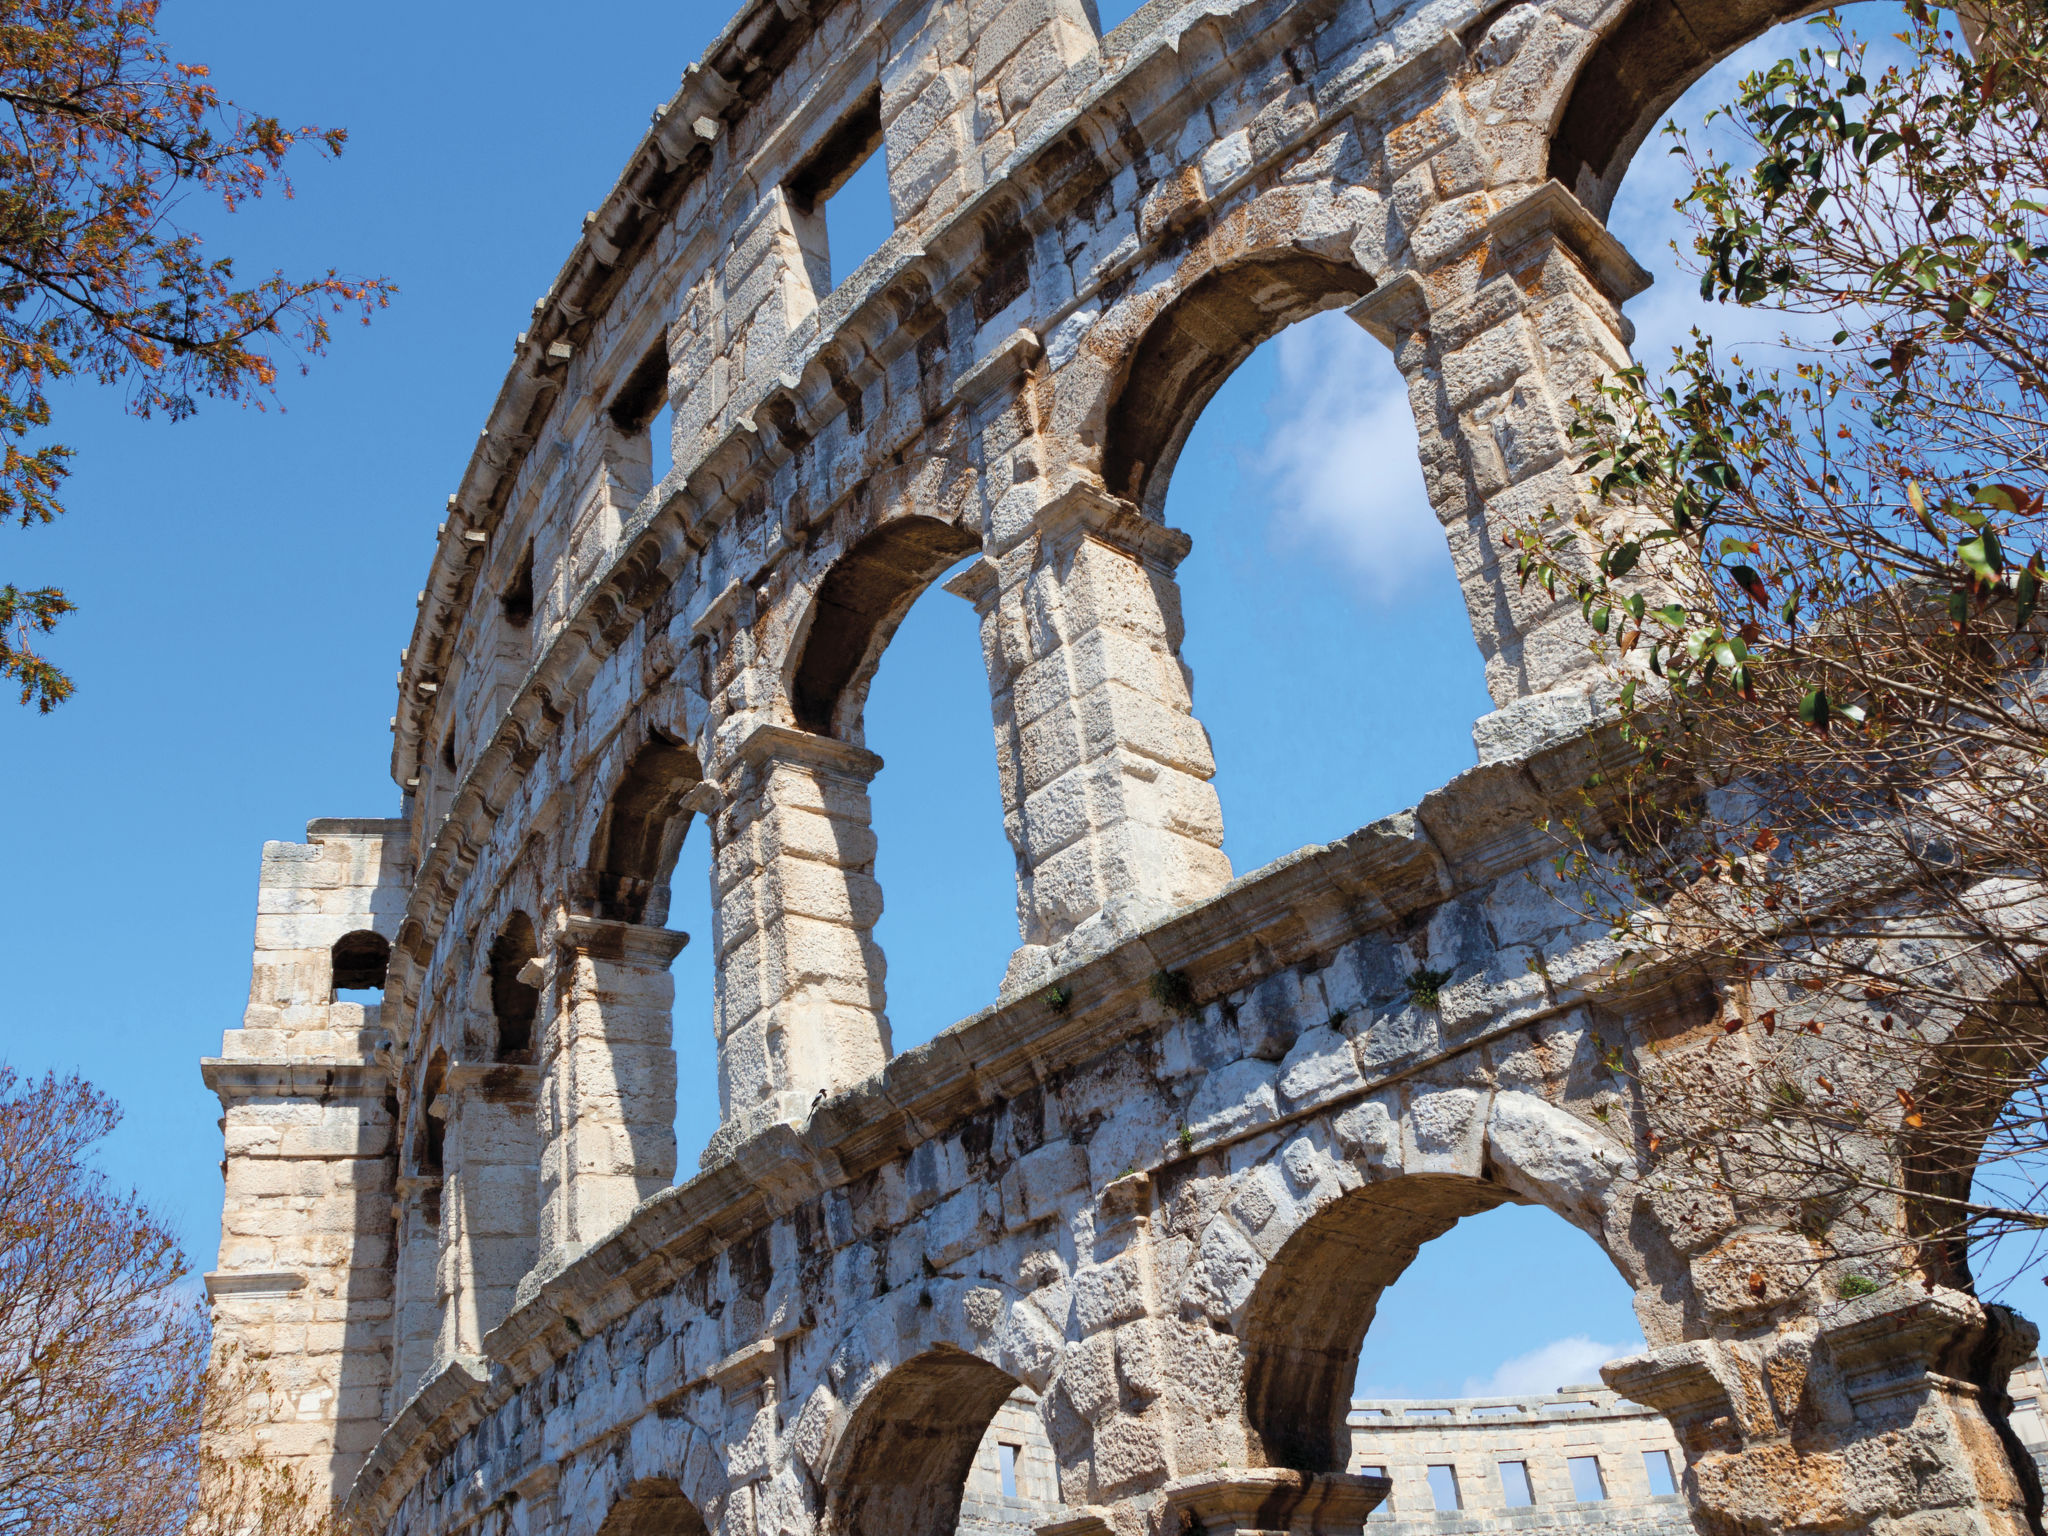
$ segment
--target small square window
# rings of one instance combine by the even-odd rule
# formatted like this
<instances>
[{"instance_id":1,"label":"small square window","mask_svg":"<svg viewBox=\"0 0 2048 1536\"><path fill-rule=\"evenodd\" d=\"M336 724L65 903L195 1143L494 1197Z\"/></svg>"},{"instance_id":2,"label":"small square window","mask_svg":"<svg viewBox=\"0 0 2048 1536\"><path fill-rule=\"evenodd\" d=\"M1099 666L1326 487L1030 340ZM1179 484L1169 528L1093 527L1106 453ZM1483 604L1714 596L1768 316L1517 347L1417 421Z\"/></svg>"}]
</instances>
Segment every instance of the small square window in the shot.
<instances>
[{"instance_id":1,"label":"small square window","mask_svg":"<svg viewBox=\"0 0 2048 1536\"><path fill-rule=\"evenodd\" d=\"M1597 1456L1569 1457L1569 1468L1575 1500L1583 1502L1603 1501L1609 1496Z\"/></svg>"},{"instance_id":2,"label":"small square window","mask_svg":"<svg viewBox=\"0 0 2048 1536\"><path fill-rule=\"evenodd\" d=\"M1526 1462L1512 1461L1498 1464L1506 1505L1510 1508L1522 1508L1534 1505L1533 1490Z\"/></svg>"},{"instance_id":3,"label":"small square window","mask_svg":"<svg viewBox=\"0 0 2048 1536\"><path fill-rule=\"evenodd\" d=\"M867 96L841 123L831 130L785 185L789 209L814 298L821 300L885 243L894 229L878 89Z\"/></svg>"},{"instance_id":4,"label":"small square window","mask_svg":"<svg viewBox=\"0 0 2048 1536\"><path fill-rule=\"evenodd\" d=\"M1014 1498L1018 1496L1017 1483L1017 1465L1021 1447L1004 1443L998 1445L1001 1492L1005 1498Z\"/></svg>"},{"instance_id":5,"label":"small square window","mask_svg":"<svg viewBox=\"0 0 2048 1536\"><path fill-rule=\"evenodd\" d=\"M1427 1478L1435 1508L1442 1512L1456 1511L1463 1508L1457 1474L1454 1465L1430 1465L1427 1470Z\"/></svg>"},{"instance_id":6,"label":"small square window","mask_svg":"<svg viewBox=\"0 0 2048 1536\"><path fill-rule=\"evenodd\" d=\"M1643 1452L1644 1465L1651 1494L1655 1498L1672 1496L1677 1492L1669 1452L1661 1449Z\"/></svg>"}]
</instances>

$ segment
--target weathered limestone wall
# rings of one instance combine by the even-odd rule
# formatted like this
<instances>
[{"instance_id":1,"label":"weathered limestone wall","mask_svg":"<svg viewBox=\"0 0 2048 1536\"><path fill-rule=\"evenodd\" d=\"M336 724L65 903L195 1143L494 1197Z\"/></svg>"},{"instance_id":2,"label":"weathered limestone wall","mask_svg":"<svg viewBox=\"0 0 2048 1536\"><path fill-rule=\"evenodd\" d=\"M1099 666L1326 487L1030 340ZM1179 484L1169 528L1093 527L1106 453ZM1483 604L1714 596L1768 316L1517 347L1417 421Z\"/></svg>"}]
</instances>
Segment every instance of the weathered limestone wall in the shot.
<instances>
[{"instance_id":1,"label":"weathered limestone wall","mask_svg":"<svg viewBox=\"0 0 2048 1536\"><path fill-rule=\"evenodd\" d=\"M263 851L250 999L241 1028L225 1031L221 1056L203 1063L205 1081L222 1099L226 1183L220 1263L205 1278L219 1340L232 1348L264 1454L288 1459L338 1495L346 1490L383 1427L391 1320L393 1123L378 1005L335 1000L335 944L367 932L387 942L403 909L409 871L401 822L329 820L310 823L307 844L269 843Z\"/></svg>"},{"instance_id":2,"label":"weathered limestone wall","mask_svg":"<svg viewBox=\"0 0 2048 1536\"><path fill-rule=\"evenodd\" d=\"M1044 1536L1358 1528L1394 1488L1347 1469L1347 1387L1378 1293L1431 1237L1502 1200L1542 1203L1598 1241L1632 1287L1649 1351L1609 1368L1610 1385L1670 1416L1696 1521L1707 1529L2019 1533L2039 1502L2002 1390L2027 1330L1910 1265L1876 1289L1760 1190L1688 1202L1630 1083L1636 1069L1722 1050L1720 977L1672 970L1612 992L1613 942L1552 879L1541 821L1571 808L1615 744L1597 728L1603 678L1575 612L1512 580L1511 531L1544 508L1580 505L1565 441L1571 399L1628 357L1623 302L1647 280L1599 221L1640 136L1688 79L1795 5L1749 0L1677 10L1659 0L1156 0L1106 38L1086 0L749 0L657 118L532 315L439 531L392 719L399 821L325 824L266 858L251 1013L207 1072L228 1105L228 1233L215 1294L222 1338L292 1378L265 1442L345 1482L352 1512L393 1536L717 1530L723 1536L939 1536L955 1528L991 1423L1036 1409L1060 1504ZM1291 322L1338 306L1388 345L1409 386L1424 466L1498 708L1474 725L1479 766L1407 812L1233 881L1174 579L1190 540L1162 520L1173 463L1199 410L1250 349ZM995 773L1017 870L1019 945L993 1006L914 1052L892 1051L862 705L908 605L946 573L980 616ZM711 883L721 1126L696 1176L676 1185L674 1025L672 881L686 850ZM836 269L820 206L867 153L885 155L896 234L853 273ZM375 1020L331 1000L336 973L368 974L348 928L390 945ZM674 469L652 485L649 425L672 406Z\"/></svg>"}]
</instances>

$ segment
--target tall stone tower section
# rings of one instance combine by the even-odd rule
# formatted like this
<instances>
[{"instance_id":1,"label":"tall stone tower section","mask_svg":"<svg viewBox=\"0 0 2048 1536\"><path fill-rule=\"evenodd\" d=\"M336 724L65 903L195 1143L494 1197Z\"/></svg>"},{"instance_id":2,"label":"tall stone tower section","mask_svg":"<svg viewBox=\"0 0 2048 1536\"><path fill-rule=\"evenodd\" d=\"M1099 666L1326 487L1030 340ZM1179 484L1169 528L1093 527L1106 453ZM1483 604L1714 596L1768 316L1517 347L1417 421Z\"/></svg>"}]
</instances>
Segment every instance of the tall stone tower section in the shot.
<instances>
[{"instance_id":1,"label":"tall stone tower section","mask_svg":"<svg viewBox=\"0 0 2048 1536\"><path fill-rule=\"evenodd\" d=\"M403 821L334 819L310 822L305 843L269 842L263 849L249 1001L240 1027L225 1031L220 1055L203 1062L204 1079L222 1101L225 1193L219 1263L206 1277L222 1388L234 1393L247 1443L304 1473L313 1489L338 1495L347 1489L383 1426L391 1344L395 1121L380 1004L390 945L408 888L407 825Z\"/></svg>"}]
</instances>

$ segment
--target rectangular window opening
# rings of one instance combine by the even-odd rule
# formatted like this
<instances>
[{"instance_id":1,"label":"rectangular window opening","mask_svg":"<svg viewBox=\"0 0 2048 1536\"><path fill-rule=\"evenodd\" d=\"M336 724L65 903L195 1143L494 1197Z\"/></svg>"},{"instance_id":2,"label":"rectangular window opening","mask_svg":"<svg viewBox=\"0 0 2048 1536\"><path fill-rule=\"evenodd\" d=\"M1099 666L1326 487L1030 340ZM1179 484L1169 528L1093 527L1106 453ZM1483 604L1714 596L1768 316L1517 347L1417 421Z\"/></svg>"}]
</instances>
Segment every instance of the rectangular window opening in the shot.
<instances>
[{"instance_id":1,"label":"rectangular window opening","mask_svg":"<svg viewBox=\"0 0 2048 1536\"><path fill-rule=\"evenodd\" d=\"M814 296L821 299L881 248L895 230L877 88L834 129L784 186Z\"/></svg>"},{"instance_id":2,"label":"rectangular window opening","mask_svg":"<svg viewBox=\"0 0 2048 1536\"><path fill-rule=\"evenodd\" d=\"M1652 1497L1667 1497L1676 1495L1675 1479L1669 1452L1664 1450L1652 1450L1642 1453L1648 1482Z\"/></svg>"},{"instance_id":3,"label":"rectangular window opening","mask_svg":"<svg viewBox=\"0 0 2048 1536\"><path fill-rule=\"evenodd\" d=\"M1581 1502L1603 1501L1609 1496L1597 1456L1581 1456L1568 1459L1574 1498Z\"/></svg>"},{"instance_id":4,"label":"rectangular window opening","mask_svg":"<svg viewBox=\"0 0 2048 1536\"><path fill-rule=\"evenodd\" d=\"M1525 1461L1505 1461L1498 1464L1506 1506L1512 1508L1531 1507L1534 1503L1533 1488Z\"/></svg>"},{"instance_id":5,"label":"rectangular window opening","mask_svg":"<svg viewBox=\"0 0 2048 1536\"><path fill-rule=\"evenodd\" d=\"M1018 1497L1017 1480L1017 1464L1021 1446L999 1442L998 1450L1002 1496L1012 1498Z\"/></svg>"},{"instance_id":6,"label":"rectangular window opening","mask_svg":"<svg viewBox=\"0 0 2048 1536\"><path fill-rule=\"evenodd\" d=\"M674 409L664 400L662 407L658 410L649 425L652 483L659 486L674 466Z\"/></svg>"},{"instance_id":7,"label":"rectangular window opening","mask_svg":"<svg viewBox=\"0 0 2048 1536\"><path fill-rule=\"evenodd\" d=\"M1454 1465L1440 1465L1432 1465L1427 1468L1427 1478L1435 1508L1441 1512L1451 1512L1463 1509L1457 1474Z\"/></svg>"},{"instance_id":8,"label":"rectangular window opening","mask_svg":"<svg viewBox=\"0 0 2048 1536\"><path fill-rule=\"evenodd\" d=\"M650 349L617 389L607 413L617 430L628 439L644 437L648 446L651 474L649 485L658 484L673 465L673 412L668 393L669 360L665 341L659 341Z\"/></svg>"}]
</instances>

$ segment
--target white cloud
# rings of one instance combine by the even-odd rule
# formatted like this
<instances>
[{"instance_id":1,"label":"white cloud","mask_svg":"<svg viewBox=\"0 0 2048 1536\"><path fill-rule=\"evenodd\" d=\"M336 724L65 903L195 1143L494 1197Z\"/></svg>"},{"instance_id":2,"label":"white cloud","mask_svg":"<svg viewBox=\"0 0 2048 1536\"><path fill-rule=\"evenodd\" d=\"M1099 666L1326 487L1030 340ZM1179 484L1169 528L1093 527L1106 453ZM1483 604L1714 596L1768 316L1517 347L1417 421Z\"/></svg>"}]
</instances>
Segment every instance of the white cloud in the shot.
<instances>
[{"instance_id":1,"label":"white cloud","mask_svg":"<svg viewBox=\"0 0 2048 1536\"><path fill-rule=\"evenodd\" d=\"M1447 560L1444 536L1426 500L1419 463L1416 431L1403 381L1385 348L1341 312L1328 312L1290 328L1278 338L1277 381L1267 404L1269 427L1240 483L1262 483L1270 499L1276 543L1327 549L1356 571L1369 595L1385 601L1402 595L1431 563Z\"/></svg>"},{"instance_id":2,"label":"white cloud","mask_svg":"<svg viewBox=\"0 0 2048 1536\"><path fill-rule=\"evenodd\" d=\"M1467 1377L1460 1395L1466 1397L1507 1396L1554 1392L1564 1386L1588 1385L1600 1382L1599 1367L1609 1361L1644 1349L1641 1340L1624 1343L1601 1343L1581 1334L1553 1341L1502 1363L1489 1378Z\"/></svg>"}]
</instances>

